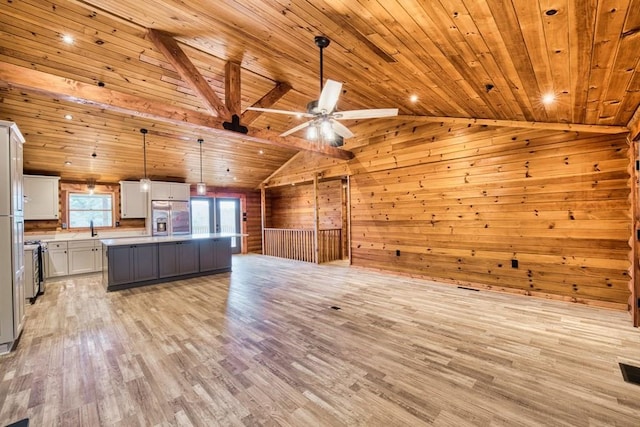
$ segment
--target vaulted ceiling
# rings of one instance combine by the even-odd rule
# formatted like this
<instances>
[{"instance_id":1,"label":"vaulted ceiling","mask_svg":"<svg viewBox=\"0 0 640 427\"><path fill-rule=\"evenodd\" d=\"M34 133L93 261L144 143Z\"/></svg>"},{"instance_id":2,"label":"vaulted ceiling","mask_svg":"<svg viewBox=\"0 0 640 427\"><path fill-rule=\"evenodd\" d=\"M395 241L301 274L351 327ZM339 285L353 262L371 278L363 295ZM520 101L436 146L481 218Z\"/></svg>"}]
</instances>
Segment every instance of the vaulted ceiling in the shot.
<instances>
[{"instance_id":1,"label":"vaulted ceiling","mask_svg":"<svg viewBox=\"0 0 640 427\"><path fill-rule=\"evenodd\" d=\"M143 1L117 0L12 0L0 3L0 119L16 121L27 138L24 167L28 172L57 174L68 180L94 179L106 182L142 177L142 128L147 128L147 167L150 178L198 182L200 171L198 138L203 138L204 180L213 186L254 188L301 149L315 151L329 157L346 158L343 149L321 147L306 142L301 134L281 139L278 134L302 122L294 116L246 113L246 108L253 105L300 111L320 94L319 59L313 36L323 34L332 41L324 53L324 77L344 82L338 109L399 107L398 123L425 120L431 117L488 119L509 122L535 122L601 126L628 126L640 102L640 0L400 0L248 1L165 0ZM225 108L244 113L240 124L250 127L247 135L224 130ZM394 121L344 122L356 133L365 126L380 126ZM554 103L542 104L543 95L553 94ZM71 45L63 42L64 35L73 37Z\"/></svg>"}]
</instances>

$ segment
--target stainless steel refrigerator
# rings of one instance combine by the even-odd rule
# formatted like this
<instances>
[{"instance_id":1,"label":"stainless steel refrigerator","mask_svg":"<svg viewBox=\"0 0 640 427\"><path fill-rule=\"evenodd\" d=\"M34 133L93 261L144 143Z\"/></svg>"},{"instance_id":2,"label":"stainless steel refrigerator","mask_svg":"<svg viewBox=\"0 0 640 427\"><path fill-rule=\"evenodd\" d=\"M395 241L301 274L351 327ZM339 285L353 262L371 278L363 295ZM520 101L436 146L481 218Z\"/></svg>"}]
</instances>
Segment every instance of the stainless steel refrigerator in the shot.
<instances>
[{"instance_id":1,"label":"stainless steel refrigerator","mask_svg":"<svg viewBox=\"0 0 640 427\"><path fill-rule=\"evenodd\" d=\"M156 236L160 236L184 234L190 234L191 230L190 223L190 217L189 202L185 201L157 201L152 201L152 235Z\"/></svg>"},{"instance_id":2,"label":"stainless steel refrigerator","mask_svg":"<svg viewBox=\"0 0 640 427\"><path fill-rule=\"evenodd\" d=\"M23 181L22 175L23 171L22 156L24 139L15 124L11 122L0 121L0 354L8 352L21 333L25 318L25 301L24 282L25 278L24 257Z\"/></svg>"}]
</instances>

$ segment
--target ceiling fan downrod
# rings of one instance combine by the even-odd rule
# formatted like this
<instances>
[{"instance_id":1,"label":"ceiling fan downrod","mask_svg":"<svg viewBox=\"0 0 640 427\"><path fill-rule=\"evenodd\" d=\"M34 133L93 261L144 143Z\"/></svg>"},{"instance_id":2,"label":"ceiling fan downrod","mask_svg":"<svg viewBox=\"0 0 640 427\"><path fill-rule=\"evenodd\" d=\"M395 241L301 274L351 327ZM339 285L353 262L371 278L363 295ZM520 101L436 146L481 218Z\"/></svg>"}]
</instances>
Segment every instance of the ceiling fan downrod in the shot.
<instances>
[{"instance_id":1,"label":"ceiling fan downrod","mask_svg":"<svg viewBox=\"0 0 640 427\"><path fill-rule=\"evenodd\" d=\"M315 36L314 40L317 47L318 46L320 50L320 92L322 92L323 86L323 49L329 46L330 42L330 41L327 37L323 36Z\"/></svg>"}]
</instances>

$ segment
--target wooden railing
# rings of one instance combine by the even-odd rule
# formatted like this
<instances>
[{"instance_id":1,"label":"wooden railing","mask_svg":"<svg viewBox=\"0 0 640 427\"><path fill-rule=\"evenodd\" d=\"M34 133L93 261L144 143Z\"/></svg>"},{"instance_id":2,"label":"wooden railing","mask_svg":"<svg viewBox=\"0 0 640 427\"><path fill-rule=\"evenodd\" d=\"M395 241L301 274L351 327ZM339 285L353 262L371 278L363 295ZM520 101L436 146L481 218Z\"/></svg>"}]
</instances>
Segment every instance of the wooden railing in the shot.
<instances>
[{"instance_id":1,"label":"wooden railing","mask_svg":"<svg viewBox=\"0 0 640 427\"><path fill-rule=\"evenodd\" d=\"M314 262L314 230L306 229L284 229L264 228L264 253L267 255L309 262Z\"/></svg>"},{"instance_id":2,"label":"wooden railing","mask_svg":"<svg viewBox=\"0 0 640 427\"><path fill-rule=\"evenodd\" d=\"M319 230L319 263L322 263L342 259L341 229L326 229L322 230Z\"/></svg>"},{"instance_id":3,"label":"wooden railing","mask_svg":"<svg viewBox=\"0 0 640 427\"><path fill-rule=\"evenodd\" d=\"M315 248L315 241L314 230L310 229L286 229L264 228L264 254L278 257L310 262L315 262L314 252ZM329 229L327 230L320 230L319 237L319 262L326 262L334 260L341 259L341 229Z\"/></svg>"}]
</instances>

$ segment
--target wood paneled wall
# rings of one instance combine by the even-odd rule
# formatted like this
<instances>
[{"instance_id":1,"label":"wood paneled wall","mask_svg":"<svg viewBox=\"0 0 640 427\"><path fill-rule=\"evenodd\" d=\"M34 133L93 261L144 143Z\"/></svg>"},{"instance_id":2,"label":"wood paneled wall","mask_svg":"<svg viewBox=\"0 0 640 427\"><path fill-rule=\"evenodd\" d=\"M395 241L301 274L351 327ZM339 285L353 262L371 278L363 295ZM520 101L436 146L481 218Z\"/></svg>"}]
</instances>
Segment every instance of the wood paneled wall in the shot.
<instances>
[{"instance_id":1,"label":"wood paneled wall","mask_svg":"<svg viewBox=\"0 0 640 427\"><path fill-rule=\"evenodd\" d=\"M355 160L342 164L316 157L315 168L308 158L302 159L273 178L271 184L304 179L307 174L319 173L325 177L350 174L351 248L353 265L433 278L454 283L626 309L629 297L630 241L632 234L628 145L625 137L538 130L522 130L481 126L408 125L367 135L359 139Z\"/></svg>"},{"instance_id":2,"label":"wood paneled wall","mask_svg":"<svg viewBox=\"0 0 640 427\"><path fill-rule=\"evenodd\" d=\"M300 184L266 189L270 208L267 222L269 228L314 229L314 193L312 184ZM318 182L319 210L319 229L341 229L343 223L342 192L342 181L338 179Z\"/></svg>"},{"instance_id":3,"label":"wood paneled wall","mask_svg":"<svg viewBox=\"0 0 640 427\"><path fill-rule=\"evenodd\" d=\"M248 234L247 241L247 251L251 253L262 253L262 236L261 213L261 197L259 191L248 191L244 194L246 195L246 214L247 212L246 229Z\"/></svg>"}]
</instances>

